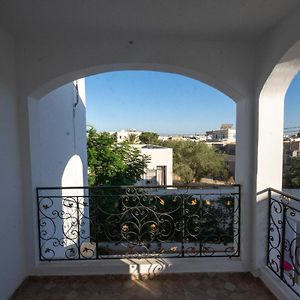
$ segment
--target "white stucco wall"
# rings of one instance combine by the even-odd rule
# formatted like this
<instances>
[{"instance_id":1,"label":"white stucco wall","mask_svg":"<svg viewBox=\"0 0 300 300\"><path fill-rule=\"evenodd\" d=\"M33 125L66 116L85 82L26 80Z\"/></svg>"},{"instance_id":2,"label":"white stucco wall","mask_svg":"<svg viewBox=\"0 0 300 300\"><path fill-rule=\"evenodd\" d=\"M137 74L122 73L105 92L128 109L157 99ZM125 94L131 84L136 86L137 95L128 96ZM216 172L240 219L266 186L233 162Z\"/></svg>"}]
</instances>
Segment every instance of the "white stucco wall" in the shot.
<instances>
[{"instance_id":1,"label":"white stucco wall","mask_svg":"<svg viewBox=\"0 0 300 300\"><path fill-rule=\"evenodd\" d=\"M33 193L37 187L56 187L87 186L87 163L86 140L86 117L85 94L85 80L81 79L60 87L54 90L40 99L29 98L28 106L30 121L29 135L30 139L31 174L32 178L31 184ZM34 241L33 245L27 244L29 253L32 253L32 246L37 254L39 253L38 225L36 219L34 219L31 231ZM71 225L57 217L56 224L57 228L55 236L58 240L65 239L61 228L66 228ZM62 190L57 196L75 196L82 195L82 190ZM60 199L54 203L56 211L64 211L68 210ZM56 255L64 258L66 249L68 249L61 245L56 248ZM30 256L32 266L38 262L38 256ZM36 204L27 208L32 213L36 215ZM52 230L51 224L43 229L50 231ZM72 246L68 239L65 246ZM77 98L76 82L78 86L78 96Z\"/></svg>"},{"instance_id":2,"label":"white stucco wall","mask_svg":"<svg viewBox=\"0 0 300 300\"><path fill-rule=\"evenodd\" d=\"M250 43L230 42L188 41L184 43L174 40L140 40L137 46L128 47L128 41L122 40L109 40L104 43L100 41L91 40L86 43L80 44L71 41L66 45L55 44L55 50L50 40L44 41L43 45L36 43L34 48L27 42L19 46L20 69L24 70L28 63L31 67L29 76L24 76L20 71L20 75L23 79L20 85L21 94L20 101L29 96L37 99L59 85L75 78L101 72L126 69L143 69L173 72L189 76L204 81L219 89L237 101L237 109L240 114L237 119L237 154L237 177L238 183L242 183L243 200L244 204L241 209L242 231L242 236L248 236L252 221L248 219L253 192L255 171L252 167L254 154L252 146L255 138L251 124L254 112L251 108L251 93L253 65L253 47ZM252 240L242 239L241 259L243 267L247 268L250 259L249 252L249 244ZM25 138L23 158L28 167L35 164L35 160L28 162L27 156L32 156L33 146L27 146ZM40 266L36 257L30 261L31 269L31 274L38 274ZM26 189L26 198L31 204L32 190ZM45 53L45 59L39 61L36 56L40 51ZM32 226L31 231L36 231L36 224L29 218L28 223ZM28 253L36 253L32 244L28 243ZM26 125L21 130L26 138ZM33 177L31 185L36 181ZM44 71L50 69L51 73ZM33 235L32 240L36 241ZM117 53L114 49L118 49Z\"/></svg>"},{"instance_id":3,"label":"white stucco wall","mask_svg":"<svg viewBox=\"0 0 300 300\"><path fill-rule=\"evenodd\" d=\"M154 146L154 148L148 147L150 148L144 147L148 145L133 145L136 147L140 150L142 155L146 155L150 158L149 162L147 165L147 169L150 170L156 170L158 166L165 166L166 168L166 185L172 185L173 183L173 149L169 148L158 147ZM139 184L143 184L143 180L136 183Z\"/></svg>"},{"instance_id":4,"label":"white stucco wall","mask_svg":"<svg viewBox=\"0 0 300 300\"><path fill-rule=\"evenodd\" d=\"M1 140L0 145L0 185L1 189L0 230L1 241L0 244L0 276L1 280L0 287L0 299L6 300L14 291L24 278L26 274L25 267L25 262L26 258L24 254L23 215L22 190L21 178L20 151L20 143L18 129L18 115L15 66L14 52L15 48L14 41L10 35L0 29L0 128L0 134Z\"/></svg>"},{"instance_id":5,"label":"white stucco wall","mask_svg":"<svg viewBox=\"0 0 300 300\"><path fill-rule=\"evenodd\" d=\"M32 128L35 127L32 131L31 139L34 151L32 159L36 162L33 170L35 178L35 186L40 187L44 186L48 187L71 186L82 186L87 184L87 164L86 141L86 116L84 79L78 80L79 100L77 106L75 82L72 82L53 91L40 100L35 100L30 103L30 107ZM77 155L80 159L71 159Z\"/></svg>"},{"instance_id":6,"label":"white stucco wall","mask_svg":"<svg viewBox=\"0 0 300 300\"><path fill-rule=\"evenodd\" d=\"M258 270L264 267L266 260L266 254L268 230L268 195L266 192L262 193L265 188L272 187L281 190L282 185L283 138L284 116L284 103L286 92L292 80L300 69L300 42L296 42L280 59L264 84L256 103L258 115L257 116L257 154L256 158L257 162L256 185L256 201L254 210L253 219L255 226L254 233L253 252L253 270Z\"/></svg>"},{"instance_id":7,"label":"white stucco wall","mask_svg":"<svg viewBox=\"0 0 300 300\"><path fill-rule=\"evenodd\" d=\"M29 97L38 99L53 89L74 79L106 71L123 70L154 70L178 73L200 80L213 86L228 95L237 102L237 110L242 113L237 120L237 154L237 171L237 181L243 185L243 206L241 212L242 218L242 236L248 236L251 222L248 218L249 214L249 207L253 198L255 170L252 169L254 154L252 146L256 137L251 126L254 111L250 108L253 97L253 78L255 67L255 45L248 41L225 40L217 41L182 38L175 36L171 38L162 38L158 36L149 36L142 34L132 45L128 45L128 38L124 36L117 36L107 39L86 39L82 43L75 39L61 40L51 39L23 40L18 44L19 77L23 80L19 81L20 95L20 101L26 102ZM32 148L26 141L27 132L25 119L21 130L24 137L24 149L22 158L29 168L35 161L28 162ZM250 259L247 240L242 239L242 257L243 265L247 267ZM37 272L38 266L36 260L30 260L31 274ZM27 201L31 203L33 189L26 188L25 195ZM29 242L28 247L29 255L35 251ZM36 228L31 219L27 222L32 225L31 232ZM33 186L34 180L25 186Z\"/></svg>"}]
</instances>

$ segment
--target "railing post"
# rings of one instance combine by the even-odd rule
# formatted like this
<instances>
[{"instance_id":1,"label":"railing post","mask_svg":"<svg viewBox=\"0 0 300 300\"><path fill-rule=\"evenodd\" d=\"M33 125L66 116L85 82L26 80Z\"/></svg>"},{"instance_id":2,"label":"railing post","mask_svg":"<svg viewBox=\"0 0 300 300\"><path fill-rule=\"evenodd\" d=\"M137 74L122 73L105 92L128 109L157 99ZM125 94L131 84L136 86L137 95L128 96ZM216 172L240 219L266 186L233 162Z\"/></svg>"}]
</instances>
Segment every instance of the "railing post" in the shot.
<instances>
[{"instance_id":1,"label":"railing post","mask_svg":"<svg viewBox=\"0 0 300 300\"><path fill-rule=\"evenodd\" d=\"M199 212L199 220L201 228L202 231L202 225L201 221L203 216L203 200L202 195L200 195L200 199L199 206L200 207ZM202 235L200 230L199 237L199 256L202 257Z\"/></svg>"},{"instance_id":2,"label":"railing post","mask_svg":"<svg viewBox=\"0 0 300 300\"><path fill-rule=\"evenodd\" d=\"M89 189L89 203L91 200L93 207L94 212L93 218L94 222L93 227L94 225L95 242L96 248L95 246L96 254L96 259L99 259L98 244L98 235L97 231L98 225L97 206L96 196L94 194L91 198L90 193L91 189ZM91 204L90 205L91 207Z\"/></svg>"},{"instance_id":3,"label":"railing post","mask_svg":"<svg viewBox=\"0 0 300 300\"><path fill-rule=\"evenodd\" d=\"M238 256L240 256L241 240L241 186L239 183L238 188ZM234 211L233 214L235 214ZM234 207L234 202L233 205ZM234 210L235 212L235 209ZM234 219L234 216L233 217Z\"/></svg>"},{"instance_id":4,"label":"railing post","mask_svg":"<svg viewBox=\"0 0 300 300\"><path fill-rule=\"evenodd\" d=\"M39 249L39 259L42 260L42 256L41 241L41 230L40 226L41 228L40 215L40 207L39 194L39 190L40 189L36 188L36 192L37 206L37 212L38 228L38 235L39 243L38 241Z\"/></svg>"},{"instance_id":5,"label":"railing post","mask_svg":"<svg viewBox=\"0 0 300 300\"><path fill-rule=\"evenodd\" d=\"M267 247L267 260L266 265L269 266L269 259L270 243L270 238L271 222L271 200L272 192L270 188L268 188L268 230Z\"/></svg>"},{"instance_id":6,"label":"railing post","mask_svg":"<svg viewBox=\"0 0 300 300\"><path fill-rule=\"evenodd\" d=\"M182 193L182 243L181 252L183 258L184 256L184 246L185 230L185 198Z\"/></svg>"},{"instance_id":7,"label":"railing post","mask_svg":"<svg viewBox=\"0 0 300 300\"><path fill-rule=\"evenodd\" d=\"M285 204L282 201L283 209L282 234L281 255L280 262L280 277L284 282L284 267L283 269L284 261L285 244L285 240L286 222L286 212L287 208Z\"/></svg>"},{"instance_id":8,"label":"railing post","mask_svg":"<svg viewBox=\"0 0 300 300\"><path fill-rule=\"evenodd\" d=\"M78 255L78 259L79 261L81 257L80 244L80 212L79 214L80 209L79 204L79 199L77 195L76 199L77 211L77 232L78 230L77 236L78 234L77 239L77 241L78 245L77 243Z\"/></svg>"}]
</instances>

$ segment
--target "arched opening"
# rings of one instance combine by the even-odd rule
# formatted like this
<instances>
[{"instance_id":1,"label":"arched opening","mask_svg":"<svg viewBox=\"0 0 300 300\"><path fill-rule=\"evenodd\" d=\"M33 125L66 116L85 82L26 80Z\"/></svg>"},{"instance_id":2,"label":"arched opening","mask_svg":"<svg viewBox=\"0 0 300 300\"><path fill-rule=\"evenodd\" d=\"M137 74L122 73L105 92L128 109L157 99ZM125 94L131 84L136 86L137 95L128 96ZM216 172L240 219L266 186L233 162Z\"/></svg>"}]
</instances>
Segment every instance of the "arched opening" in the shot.
<instances>
[{"instance_id":1,"label":"arched opening","mask_svg":"<svg viewBox=\"0 0 300 300\"><path fill-rule=\"evenodd\" d=\"M35 186L58 186L60 183L60 179L64 166L72 155L79 154L83 162L86 161L84 129L86 104L85 101L84 83L82 88L83 97L76 95L76 87L77 81L72 84L68 84L61 87L40 98L40 102L33 97L29 99L31 138L33 152L31 152L33 168L37 173L35 176L37 180ZM226 165L231 178L232 183L235 176L235 129L228 128L218 129L224 123L235 123L233 103L229 105L232 107L227 110L223 110L224 103L216 103L215 107L209 103L217 100L222 94L217 92L217 90L210 89L215 91L213 96L208 93L202 106L203 99L185 99L170 101L164 104L157 101L153 104L149 103L145 103L137 106L144 106L145 111L147 106L152 109L152 114L151 118L154 119L154 111L162 112L160 119L169 120L161 132L175 134L177 129L178 134L183 136L189 134L196 138L196 135L202 139L206 139L205 135L210 134L209 140L205 141L218 148L218 152L226 153ZM180 81L179 79L193 82L190 88L194 90L194 95L197 88L194 87L201 84L199 81L190 79L181 75L149 71L147 72L151 73L164 74ZM191 115L190 121L185 121L181 128L174 129L172 118L179 118L181 123L184 115ZM43 154L48 151L50 155L55 155L56 164L50 163L51 159L44 159ZM220 115L219 124L211 122L212 118L208 118L207 115ZM48 89L48 85L41 88L33 94L42 94ZM184 111L172 112L172 107L181 105ZM83 182L87 182L86 178L87 166L84 162L85 181ZM139 119L139 123L144 123L146 115ZM232 143L232 147L223 147L227 143ZM186 97L193 98L190 90ZM180 83L176 87L178 92L180 89ZM195 124L201 125L198 130ZM123 107L122 113L127 108ZM102 73L102 76L110 73ZM224 95L224 99L230 99ZM128 99L128 105L132 104ZM206 86L207 91L211 88ZM215 97L215 99L208 99L211 97ZM202 83L202 88L206 85ZM138 73L142 71L133 71ZM231 108L231 117L229 112ZM78 135L78 129L81 133ZM165 89L164 93L168 93ZM60 147L56 147L59 143ZM135 127L139 126L137 123Z\"/></svg>"},{"instance_id":2,"label":"arched opening","mask_svg":"<svg viewBox=\"0 0 300 300\"><path fill-rule=\"evenodd\" d=\"M101 74L87 78L88 91L87 116L87 123L102 132L106 131L116 135L119 143L127 140L144 153L157 153L156 157L157 163L152 160L148 175L150 183L156 181L149 178L157 171L156 166L163 166L164 157L159 154L159 147L173 148L173 157L174 175L178 175L173 181L172 169L168 174L166 183L171 186L173 182L184 183L201 182L220 184L233 183L235 172L236 120L235 104L230 98L211 87L198 81L181 75L155 71L119 71ZM190 154L187 158L183 152L186 147L190 147ZM193 150L199 143L202 147L194 150L196 155L192 156ZM184 173L183 166L190 166ZM106 181L98 181L98 184L104 184ZM150 145L157 147L151 150ZM198 160L197 154L202 156ZM167 171L170 167L164 166ZM143 147L147 145L148 151ZM189 170L191 176L187 175ZM206 171L203 170L206 164ZM144 179L141 183L145 183Z\"/></svg>"},{"instance_id":3,"label":"arched opening","mask_svg":"<svg viewBox=\"0 0 300 300\"><path fill-rule=\"evenodd\" d=\"M257 185L257 190L259 191L269 187L273 187L278 189L282 189L282 164L284 116L284 101L287 90L291 82L296 75L300 68L300 61L299 57L300 49L300 42L298 42L287 52L271 73L260 93L259 100L259 128L258 155L257 174L258 172Z\"/></svg>"},{"instance_id":4,"label":"arched opening","mask_svg":"<svg viewBox=\"0 0 300 300\"><path fill-rule=\"evenodd\" d=\"M39 170L38 161L35 157L37 149L39 148L38 142L33 138L38 135L37 129L38 127L36 121L45 121L47 116L48 117L51 115L48 110L43 120L39 120L34 118L30 120L31 138L31 143L32 151L30 151L32 162L32 169L33 175L32 180L34 188L37 186L37 182L41 182L41 176L36 173L35 174L36 170ZM68 259L78 259L78 257L86 259L89 258L94 258L95 242L88 239L86 239L85 246L89 250L85 250L80 247L76 246L75 251L73 246L79 244L76 242L71 245L73 247L68 253ZM249 170L244 167L244 164L248 162L243 160L246 155L247 157L247 153L241 153L237 148L237 163L238 167L237 170L237 177L240 183L245 181L247 177L247 173ZM224 256L231 256L231 253L234 253L235 257L239 255L239 250L245 247L243 241L238 245L238 241L240 234L239 229L235 228L234 231L239 233L235 236L236 242L233 248L229 243L229 247L226 242L224 245L230 250L225 250L228 252L220 251L220 250L216 252L215 256L218 256L218 253L225 253ZM245 109L246 105L244 100L241 99L240 101L237 101L239 114L237 120L237 128L239 129L239 124L245 121L242 114L245 113ZM29 105L31 112L30 117L35 116L39 116L37 109L36 111L37 106L34 106L38 103L41 103L43 99L38 100L32 97L29 100ZM242 132L237 132L238 140L243 142L236 148L246 147L243 144L245 135L242 134ZM76 151L74 153L74 144L70 143L72 147L69 150L69 159L73 155L79 155ZM245 206L240 210L239 206L235 206L235 203L233 207L238 207L238 210L235 210L238 216L239 212L243 216L245 212ZM72 136L71 131L65 127L64 131L64 135L68 136ZM43 95L42 90L45 92L44 86L36 93L31 94L34 95ZM238 261L232 265L238 264L237 268L242 268L244 267L239 265L242 263ZM72 106L74 109L74 96L73 101L69 112L72 111ZM86 202L79 202L78 205L86 205ZM246 129L245 126L241 126L242 131ZM243 255L243 259L245 259L246 254L244 251ZM247 226L244 226L243 230L247 230ZM223 268L227 268L227 264L225 263ZM45 194L40 194L41 197L45 197ZM82 255L81 251L88 252ZM50 127L49 133L54 129ZM88 219L90 216L86 216L83 218ZM228 94L234 94L228 90ZM210 206L210 200L206 203ZM85 196L86 191L83 192L85 193L80 195ZM60 196L63 194L60 193L56 196ZM236 218L233 222L238 222ZM187 256L192 254L187 252ZM229 263L228 268L232 267ZM65 252L62 252L62 255L65 255ZM243 220L242 216L239 220ZM243 222L247 222L245 218ZM47 259L50 257L45 257L43 258ZM51 96L51 93L46 96ZM245 189L250 187L245 186ZM202 254L206 255L204 251ZM38 244L36 248L39 248ZM68 162L67 158L65 161ZM75 196L78 197L77 193ZM69 246L65 244L64 246ZM198 249L200 247L197 245ZM78 240L81 241L81 238ZM47 140L49 142L48 137ZM187 247L187 251L189 251ZM174 254L170 254L171 256ZM74 119L74 113L73 116Z\"/></svg>"},{"instance_id":5,"label":"arched opening","mask_svg":"<svg viewBox=\"0 0 300 300\"><path fill-rule=\"evenodd\" d=\"M299 268L299 258L300 216L299 205L300 199L295 198L293 195L282 192L286 184L285 179L282 183L283 171L287 176L290 170L286 164L287 160L286 154L291 154L286 150L290 145L289 137L285 142L284 129L284 108L286 95L291 83L300 69L300 42L297 42L282 58L275 67L265 84L260 94L259 101L258 146L257 177L257 191L258 193L256 211L257 215L256 219L257 241L257 264L261 266L264 262L265 258L263 249L267 249L267 265L272 272L276 275L299 296L300 295ZM268 197L263 196L266 191L268 191ZM294 107L294 111L300 108Z\"/></svg>"},{"instance_id":6,"label":"arched opening","mask_svg":"<svg viewBox=\"0 0 300 300\"><path fill-rule=\"evenodd\" d=\"M300 111L299 104L299 98L300 74L299 71L292 81L288 89L285 97L284 116L284 128L283 151L283 190L288 193L300 197L300 129L299 115Z\"/></svg>"}]
</instances>

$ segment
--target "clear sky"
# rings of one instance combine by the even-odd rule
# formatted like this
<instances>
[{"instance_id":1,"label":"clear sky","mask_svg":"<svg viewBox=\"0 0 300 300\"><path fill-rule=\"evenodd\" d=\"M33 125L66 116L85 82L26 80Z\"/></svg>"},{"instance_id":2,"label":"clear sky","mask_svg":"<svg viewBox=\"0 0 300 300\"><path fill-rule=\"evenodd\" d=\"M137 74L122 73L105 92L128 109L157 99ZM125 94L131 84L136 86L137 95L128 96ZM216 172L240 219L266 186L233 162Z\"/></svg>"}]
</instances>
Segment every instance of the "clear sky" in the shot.
<instances>
[{"instance_id":1,"label":"clear sky","mask_svg":"<svg viewBox=\"0 0 300 300\"><path fill-rule=\"evenodd\" d=\"M87 112L87 123L94 126L100 131L113 131L130 128L145 131L152 131L162 134L181 134L204 133L208 130L217 129L224 123L230 123L235 125L236 113L236 105L231 99L217 90L199 81L181 75L150 71L118 71L95 75L86 78ZM300 126L299 110L300 104L300 76L298 75L289 88L286 99L285 127Z\"/></svg>"},{"instance_id":2,"label":"clear sky","mask_svg":"<svg viewBox=\"0 0 300 300\"><path fill-rule=\"evenodd\" d=\"M292 82L286 94L285 101L285 114L284 118L285 122L285 127L300 127L300 74L299 72Z\"/></svg>"}]
</instances>

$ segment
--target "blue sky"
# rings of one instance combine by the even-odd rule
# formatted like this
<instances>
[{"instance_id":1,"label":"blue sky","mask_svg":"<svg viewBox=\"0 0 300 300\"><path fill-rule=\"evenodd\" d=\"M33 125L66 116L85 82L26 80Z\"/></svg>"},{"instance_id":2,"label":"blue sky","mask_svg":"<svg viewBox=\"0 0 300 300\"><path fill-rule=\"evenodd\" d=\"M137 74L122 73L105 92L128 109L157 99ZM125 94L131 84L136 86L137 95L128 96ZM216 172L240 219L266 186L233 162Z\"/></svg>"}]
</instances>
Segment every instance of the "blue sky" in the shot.
<instances>
[{"instance_id":1,"label":"blue sky","mask_svg":"<svg viewBox=\"0 0 300 300\"><path fill-rule=\"evenodd\" d=\"M285 123L285 127L300 127L300 74L299 72L292 82L286 94L285 101L285 113L284 117Z\"/></svg>"},{"instance_id":2,"label":"blue sky","mask_svg":"<svg viewBox=\"0 0 300 300\"><path fill-rule=\"evenodd\" d=\"M153 131L162 134L177 134L204 133L208 130L219 128L221 123L230 123L235 124L236 105L231 99L217 90L199 81L177 74L148 71L118 71L95 75L86 78L87 108L87 123L94 126L100 131L115 131L121 129L133 128L143 131ZM287 93L285 115L286 127L300 126L299 114L300 100L300 76L298 75L292 83Z\"/></svg>"}]
</instances>

